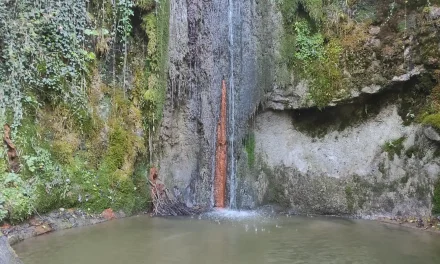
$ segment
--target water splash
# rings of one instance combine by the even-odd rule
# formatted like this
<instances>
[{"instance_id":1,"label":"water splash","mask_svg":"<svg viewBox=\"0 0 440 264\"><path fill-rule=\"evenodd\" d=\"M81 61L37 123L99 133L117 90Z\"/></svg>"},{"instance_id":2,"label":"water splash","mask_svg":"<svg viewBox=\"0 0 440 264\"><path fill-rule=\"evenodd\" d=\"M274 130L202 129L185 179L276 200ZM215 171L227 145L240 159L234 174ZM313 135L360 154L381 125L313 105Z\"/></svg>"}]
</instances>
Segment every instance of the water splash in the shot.
<instances>
[{"instance_id":1,"label":"water splash","mask_svg":"<svg viewBox=\"0 0 440 264\"><path fill-rule=\"evenodd\" d=\"M200 215L200 219L207 219L216 221L217 220L228 220L233 221L261 219L259 220L266 218L266 216L257 211L245 211L226 209L216 209L216 210L209 212Z\"/></svg>"}]
</instances>

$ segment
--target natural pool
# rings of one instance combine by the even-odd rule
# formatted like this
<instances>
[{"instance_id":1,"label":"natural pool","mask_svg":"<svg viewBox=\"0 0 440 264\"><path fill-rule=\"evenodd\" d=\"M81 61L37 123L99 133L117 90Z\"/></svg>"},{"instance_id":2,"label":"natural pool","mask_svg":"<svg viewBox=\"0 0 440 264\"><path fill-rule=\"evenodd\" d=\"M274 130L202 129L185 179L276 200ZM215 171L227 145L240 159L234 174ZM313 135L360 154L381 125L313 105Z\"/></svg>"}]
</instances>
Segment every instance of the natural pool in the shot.
<instances>
[{"instance_id":1,"label":"natural pool","mask_svg":"<svg viewBox=\"0 0 440 264\"><path fill-rule=\"evenodd\" d=\"M342 264L357 263L404 264L415 263L419 264L440 263L440 235L369 221L322 217L309 217L263 216L253 212L237 212L225 211L221 213L214 213L192 218L152 218L148 216L140 216L117 220L93 226L63 231L30 239L18 244L14 248L25 264L123 264L158 263L199 264L280 263L335 263Z\"/></svg>"}]
</instances>

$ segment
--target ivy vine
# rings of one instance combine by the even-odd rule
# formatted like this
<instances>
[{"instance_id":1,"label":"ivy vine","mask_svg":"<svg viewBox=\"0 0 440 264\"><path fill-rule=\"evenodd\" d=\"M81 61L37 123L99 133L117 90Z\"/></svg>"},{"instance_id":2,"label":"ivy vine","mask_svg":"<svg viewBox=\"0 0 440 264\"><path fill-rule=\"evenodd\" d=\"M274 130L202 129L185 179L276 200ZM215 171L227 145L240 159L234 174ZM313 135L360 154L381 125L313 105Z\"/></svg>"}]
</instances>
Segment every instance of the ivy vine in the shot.
<instances>
[{"instance_id":1,"label":"ivy vine","mask_svg":"<svg viewBox=\"0 0 440 264\"><path fill-rule=\"evenodd\" d=\"M50 0L44 1L22 0L7 0L0 3L0 54L1 58L0 73L0 109L1 119L5 119L5 115L8 110L13 113L13 122L12 126L14 129L19 125L23 115L23 106L25 95L34 95L43 101L51 103L64 102L69 104L75 111L85 107L85 94L86 76L88 69L87 64L94 59L94 54L86 51L84 47L85 40L84 31L87 25L86 1L69 0L61 1Z\"/></svg>"}]
</instances>

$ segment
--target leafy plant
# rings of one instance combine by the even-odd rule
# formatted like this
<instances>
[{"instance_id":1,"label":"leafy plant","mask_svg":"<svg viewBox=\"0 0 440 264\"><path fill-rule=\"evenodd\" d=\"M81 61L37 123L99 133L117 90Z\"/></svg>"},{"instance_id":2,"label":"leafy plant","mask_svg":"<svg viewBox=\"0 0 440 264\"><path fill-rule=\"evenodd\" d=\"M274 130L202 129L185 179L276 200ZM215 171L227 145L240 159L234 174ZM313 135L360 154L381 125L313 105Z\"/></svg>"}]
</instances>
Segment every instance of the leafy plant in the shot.
<instances>
[{"instance_id":1,"label":"leafy plant","mask_svg":"<svg viewBox=\"0 0 440 264\"><path fill-rule=\"evenodd\" d=\"M323 57L324 49L324 40L323 36L319 33L312 34L309 25L307 21L299 21L294 23L294 26L296 35L295 44L296 48L295 57L300 60L305 60L320 59Z\"/></svg>"},{"instance_id":2,"label":"leafy plant","mask_svg":"<svg viewBox=\"0 0 440 264\"><path fill-rule=\"evenodd\" d=\"M21 221L31 214L32 210L32 197L29 195L33 192L31 191L32 186L27 183L20 178L20 176L14 173L0 173L0 188L3 192L0 192L0 222L4 220L6 217L10 220L14 222Z\"/></svg>"},{"instance_id":3,"label":"leafy plant","mask_svg":"<svg viewBox=\"0 0 440 264\"><path fill-rule=\"evenodd\" d=\"M14 114L12 127L16 129L23 116L22 104L28 93L38 94L40 98L47 102L54 103L62 101L68 102L76 110L82 109L85 105L85 80L88 70L87 65L94 57L84 49L86 18L86 1L67 0L62 2L53 0L43 2L30 0L16 1L0 1L0 54L2 61L0 68L0 108L11 109Z\"/></svg>"},{"instance_id":4,"label":"leafy plant","mask_svg":"<svg viewBox=\"0 0 440 264\"><path fill-rule=\"evenodd\" d=\"M133 15L133 11L132 8L134 4L132 0L118 0L118 11L120 19L118 23L119 25L118 30L122 38L123 47L124 49L123 68L122 72L123 76L123 82L122 84L125 91L126 79L127 65L128 41L132 28L131 22L130 20Z\"/></svg>"}]
</instances>

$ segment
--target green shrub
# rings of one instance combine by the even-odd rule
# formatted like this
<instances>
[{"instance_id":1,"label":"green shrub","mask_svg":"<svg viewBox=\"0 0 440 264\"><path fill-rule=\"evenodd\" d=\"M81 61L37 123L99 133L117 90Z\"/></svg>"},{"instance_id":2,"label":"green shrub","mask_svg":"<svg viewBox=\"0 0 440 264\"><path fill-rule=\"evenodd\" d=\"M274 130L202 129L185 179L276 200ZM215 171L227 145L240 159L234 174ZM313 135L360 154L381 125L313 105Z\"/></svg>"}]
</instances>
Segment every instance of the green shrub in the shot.
<instances>
[{"instance_id":1,"label":"green shrub","mask_svg":"<svg viewBox=\"0 0 440 264\"><path fill-rule=\"evenodd\" d=\"M295 54L295 58L299 60L306 61L317 59L321 59L324 54L324 39L321 33L316 33L312 34L310 27L307 21L303 20L304 21L298 21L294 23L294 27L296 36L295 41L296 50Z\"/></svg>"},{"instance_id":2,"label":"green shrub","mask_svg":"<svg viewBox=\"0 0 440 264\"><path fill-rule=\"evenodd\" d=\"M0 222L4 220L8 220L14 223L19 222L24 220L30 216L32 212L32 188L29 184L22 180L18 174L12 173L8 173L2 172L0 175L0 190L2 190L0 193Z\"/></svg>"}]
</instances>

